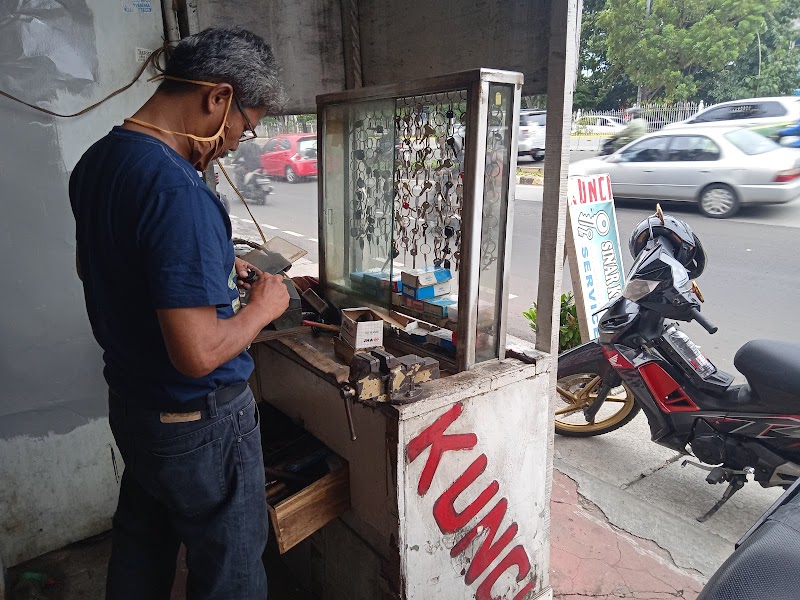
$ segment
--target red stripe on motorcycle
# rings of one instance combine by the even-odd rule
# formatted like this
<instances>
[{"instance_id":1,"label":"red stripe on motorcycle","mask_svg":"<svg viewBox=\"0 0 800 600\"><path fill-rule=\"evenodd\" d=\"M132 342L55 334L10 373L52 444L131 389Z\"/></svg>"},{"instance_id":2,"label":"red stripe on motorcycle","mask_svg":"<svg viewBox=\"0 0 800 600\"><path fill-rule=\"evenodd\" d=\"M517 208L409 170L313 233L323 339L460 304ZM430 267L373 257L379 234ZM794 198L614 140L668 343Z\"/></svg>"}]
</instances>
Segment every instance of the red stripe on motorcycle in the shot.
<instances>
[{"instance_id":1,"label":"red stripe on motorcycle","mask_svg":"<svg viewBox=\"0 0 800 600\"><path fill-rule=\"evenodd\" d=\"M699 407L686 394L675 380L659 365L651 362L643 365L638 369L639 373L658 404L664 413L698 411Z\"/></svg>"}]
</instances>

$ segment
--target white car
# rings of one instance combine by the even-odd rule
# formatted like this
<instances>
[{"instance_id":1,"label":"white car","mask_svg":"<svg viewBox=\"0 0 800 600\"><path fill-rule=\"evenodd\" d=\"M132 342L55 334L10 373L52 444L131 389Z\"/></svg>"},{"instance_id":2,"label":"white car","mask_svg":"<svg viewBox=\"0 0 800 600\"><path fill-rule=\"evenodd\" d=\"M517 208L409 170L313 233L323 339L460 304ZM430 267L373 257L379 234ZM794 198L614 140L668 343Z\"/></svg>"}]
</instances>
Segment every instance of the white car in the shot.
<instances>
[{"instance_id":1,"label":"white car","mask_svg":"<svg viewBox=\"0 0 800 600\"><path fill-rule=\"evenodd\" d=\"M619 118L601 115L595 116L583 116L576 120L573 128L576 133L582 133L606 136L612 136L624 129L625 126Z\"/></svg>"},{"instance_id":2,"label":"white car","mask_svg":"<svg viewBox=\"0 0 800 600\"><path fill-rule=\"evenodd\" d=\"M544 160L545 150L546 116L546 111L534 111L526 110L520 112L520 125L518 139L518 156L530 156L536 161Z\"/></svg>"},{"instance_id":3,"label":"white car","mask_svg":"<svg viewBox=\"0 0 800 600\"><path fill-rule=\"evenodd\" d=\"M796 96L754 98L718 103L699 112L689 119L665 125L662 129L670 129L692 125L718 125L748 127L790 124L800 119L800 97Z\"/></svg>"},{"instance_id":4,"label":"white car","mask_svg":"<svg viewBox=\"0 0 800 600\"><path fill-rule=\"evenodd\" d=\"M614 197L667 201L698 202L701 213L713 218L729 218L744 204L780 204L800 198L800 150L791 148L783 148L771 140L749 129L734 127L683 127L651 133L627 145L611 155L579 161L570 165L570 175L610 174Z\"/></svg>"}]
</instances>

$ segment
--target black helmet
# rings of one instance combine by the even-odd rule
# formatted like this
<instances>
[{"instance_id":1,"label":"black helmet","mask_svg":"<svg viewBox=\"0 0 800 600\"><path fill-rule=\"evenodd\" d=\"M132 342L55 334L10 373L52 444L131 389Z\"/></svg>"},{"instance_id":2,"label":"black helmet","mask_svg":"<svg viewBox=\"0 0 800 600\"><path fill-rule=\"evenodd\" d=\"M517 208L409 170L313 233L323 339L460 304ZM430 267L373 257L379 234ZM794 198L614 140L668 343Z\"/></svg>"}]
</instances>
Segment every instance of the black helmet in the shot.
<instances>
[{"instance_id":1,"label":"black helmet","mask_svg":"<svg viewBox=\"0 0 800 600\"><path fill-rule=\"evenodd\" d=\"M645 247L650 240L657 238L665 238L670 244L675 258L687 269L690 279L695 279L701 275L706 265L706 255L699 239L685 222L668 215L661 215L660 211L640 222L634 229L629 240L629 248L634 260Z\"/></svg>"}]
</instances>

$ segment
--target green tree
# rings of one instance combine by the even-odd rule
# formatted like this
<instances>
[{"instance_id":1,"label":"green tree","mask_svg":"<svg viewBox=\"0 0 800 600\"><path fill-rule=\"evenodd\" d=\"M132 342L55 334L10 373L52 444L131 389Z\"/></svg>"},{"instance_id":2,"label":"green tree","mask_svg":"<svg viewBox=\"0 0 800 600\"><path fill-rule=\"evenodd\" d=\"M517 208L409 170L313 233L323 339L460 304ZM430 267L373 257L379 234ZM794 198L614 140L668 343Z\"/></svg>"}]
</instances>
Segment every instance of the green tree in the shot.
<instances>
[{"instance_id":1,"label":"green tree","mask_svg":"<svg viewBox=\"0 0 800 600\"><path fill-rule=\"evenodd\" d=\"M795 89L800 87L800 47L795 47L795 42L800 36L800 31L795 23L800 17L800 4L795 0L780 0L778 7L773 11L767 13L765 27L740 56L718 73L705 73L698 79L699 95L706 101L715 102L750 97L789 95Z\"/></svg>"},{"instance_id":2,"label":"green tree","mask_svg":"<svg viewBox=\"0 0 800 600\"><path fill-rule=\"evenodd\" d=\"M683 100L696 98L698 90L696 77L704 73L718 73L733 63L767 27L767 15L778 8L780 0L607 0L604 8L597 16L597 25L606 31L606 55L609 62L621 68L630 78L633 83L644 87L643 99L647 101L661 94L668 100ZM651 6L649 17L645 14L648 1Z\"/></svg>"},{"instance_id":3,"label":"green tree","mask_svg":"<svg viewBox=\"0 0 800 600\"><path fill-rule=\"evenodd\" d=\"M607 32L598 23L598 16L605 7L606 0L585 0L583 4L582 24L578 76L573 101L573 105L577 108L593 110L613 110L630 103L636 96L636 88L621 68L610 63L607 57Z\"/></svg>"}]
</instances>

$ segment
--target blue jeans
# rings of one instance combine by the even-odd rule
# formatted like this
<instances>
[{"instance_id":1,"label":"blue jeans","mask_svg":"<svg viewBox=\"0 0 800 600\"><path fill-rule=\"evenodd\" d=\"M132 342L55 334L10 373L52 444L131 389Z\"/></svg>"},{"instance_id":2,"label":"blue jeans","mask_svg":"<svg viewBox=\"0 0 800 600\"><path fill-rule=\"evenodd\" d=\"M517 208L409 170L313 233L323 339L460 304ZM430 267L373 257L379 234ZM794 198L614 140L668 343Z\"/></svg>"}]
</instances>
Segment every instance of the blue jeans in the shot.
<instances>
[{"instance_id":1,"label":"blue jeans","mask_svg":"<svg viewBox=\"0 0 800 600\"><path fill-rule=\"evenodd\" d=\"M140 408L134 399L127 399L111 392L109 398L111 428L125 463L117 510L113 519L112 550L107 580L106 600L169 600L176 569L176 559L181 541L185 545L188 570L187 597L191 600L266 600L267 582L262 559L268 532L265 480L258 409L249 387L228 402L218 406L215 394L209 394L205 408L194 415L198 420L168 423L158 410Z\"/></svg>"}]
</instances>

